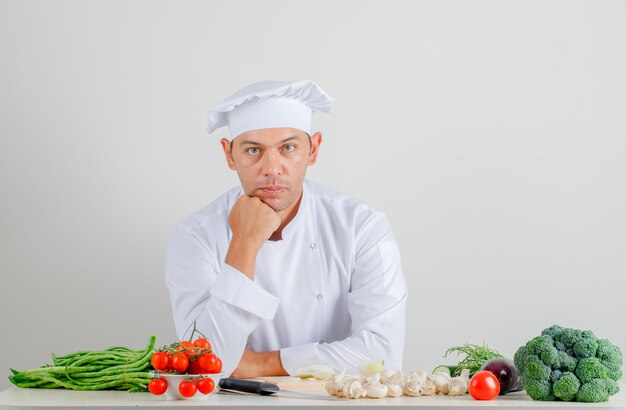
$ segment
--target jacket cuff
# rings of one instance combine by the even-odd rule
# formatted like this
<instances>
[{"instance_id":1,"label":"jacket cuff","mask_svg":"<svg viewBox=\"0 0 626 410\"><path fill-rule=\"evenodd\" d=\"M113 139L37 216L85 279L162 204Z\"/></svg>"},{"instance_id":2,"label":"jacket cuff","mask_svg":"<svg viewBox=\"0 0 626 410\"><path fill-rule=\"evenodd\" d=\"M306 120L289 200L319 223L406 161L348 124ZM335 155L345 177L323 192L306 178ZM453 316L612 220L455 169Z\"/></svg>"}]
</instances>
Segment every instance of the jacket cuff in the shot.
<instances>
[{"instance_id":1,"label":"jacket cuff","mask_svg":"<svg viewBox=\"0 0 626 410\"><path fill-rule=\"evenodd\" d=\"M229 265L224 263L211 288L211 295L217 297L225 302L251 313L264 319L270 320L274 318L280 299L263 289L241 272Z\"/></svg>"},{"instance_id":2,"label":"jacket cuff","mask_svg":"<svg viewBox=\"0 0 626 410\"><path fill-rule=\"evenodd\" d=\"M284 348L280 350L280 356L283 368L291 375L296 370L302 367L313 365L327 365L326 361L321 358L318 353L318 349L319 343L311 343Z\"/></svg>"}]
</instances>

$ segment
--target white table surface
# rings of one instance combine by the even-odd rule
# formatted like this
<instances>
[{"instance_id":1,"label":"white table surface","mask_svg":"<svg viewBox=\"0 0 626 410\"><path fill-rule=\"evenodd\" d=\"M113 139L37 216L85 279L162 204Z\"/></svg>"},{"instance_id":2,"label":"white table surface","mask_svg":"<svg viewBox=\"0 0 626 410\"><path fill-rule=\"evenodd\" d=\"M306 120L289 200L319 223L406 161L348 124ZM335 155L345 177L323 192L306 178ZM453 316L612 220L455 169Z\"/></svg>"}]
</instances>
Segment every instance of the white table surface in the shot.
<instances>
[{"instance_id":1,"label":"white table surface","mask_svg":"<svg viewBox=\"0 0 626 410\"><path fill-rule=\"evenodd\" d=\"M171 408L204 406L207 407L227 407L231 410L237 408L261 408L266 409L275 407L288 408L296 408L305 407L309 410L317 407L326 409L338 407L366 407L370 409L386 406L417 407L458 410L473 407L500 407L515 408L538 407L556 409L567 409L597 407L604 409L626 409L626 385L620 381L620 392L610 398L608 402L594 404L565 402L545 402L533 401L523 392L516 392L501 396L491 401L477 401L466 395L458 397L438 396L389 398L381 399L359 399L339 401L318 400L249 395L213 394L202 401L179 400L175 401L165 401L148 393L131 393L115 391L75 391L56 389L28 389L12 387L0 392L0 410L16 409L87 407L94 409L100 408L147 407Z\"/></svg>"}]
</instances>

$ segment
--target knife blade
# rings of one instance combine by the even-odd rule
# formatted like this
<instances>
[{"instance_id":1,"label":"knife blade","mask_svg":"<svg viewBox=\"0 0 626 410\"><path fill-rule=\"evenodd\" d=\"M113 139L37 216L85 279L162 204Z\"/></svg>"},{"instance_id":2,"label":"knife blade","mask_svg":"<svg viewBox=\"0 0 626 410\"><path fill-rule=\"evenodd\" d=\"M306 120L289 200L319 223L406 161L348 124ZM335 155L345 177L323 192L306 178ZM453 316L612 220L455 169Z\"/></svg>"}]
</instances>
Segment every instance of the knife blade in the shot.
<instances>
[{"instance_id":1,"label":"knife blade","mask_svg":"<svg viewBox=\"0 0 626 410\"><path fill-rule=\"evenodd\" d=\"M233 378L222 378L218 385L221 390L233 392L239 392L252 394L291 397L311 399L328 400L345 400L344 398L329 396L318 394L298 392L280 389L277 384L252 380Z\"/></svg>"}]
</instances>

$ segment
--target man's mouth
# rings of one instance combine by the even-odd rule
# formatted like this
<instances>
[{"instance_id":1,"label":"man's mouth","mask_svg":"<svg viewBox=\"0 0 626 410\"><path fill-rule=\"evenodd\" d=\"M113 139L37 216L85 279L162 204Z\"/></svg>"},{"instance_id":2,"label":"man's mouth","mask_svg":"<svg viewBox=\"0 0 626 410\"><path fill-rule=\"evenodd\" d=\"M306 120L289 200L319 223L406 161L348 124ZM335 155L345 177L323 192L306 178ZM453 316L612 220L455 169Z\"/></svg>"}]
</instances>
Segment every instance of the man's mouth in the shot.
<instances>
[{"instance_id":1,"label":"man's mouth","mask_svg":"<svg viewBox=\"0 0 626 410\"><path fill-rule=\"evenodd\" d=\"M260 188L261 191L267 195L272 196L278 195L279 194L286 190L286 188L282 186L272 185L271 186L267 186Z\"/></svg>"}]
</instances>

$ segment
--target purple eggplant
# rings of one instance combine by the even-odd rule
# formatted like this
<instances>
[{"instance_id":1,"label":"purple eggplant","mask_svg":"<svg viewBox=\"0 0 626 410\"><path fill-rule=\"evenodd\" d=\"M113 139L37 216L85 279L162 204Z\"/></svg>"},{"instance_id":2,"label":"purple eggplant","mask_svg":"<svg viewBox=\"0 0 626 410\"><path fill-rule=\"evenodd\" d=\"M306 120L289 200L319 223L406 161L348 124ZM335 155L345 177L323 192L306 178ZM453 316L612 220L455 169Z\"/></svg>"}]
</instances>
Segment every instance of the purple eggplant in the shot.
<instances>
[{"instance_id":1,"label":"purple eggplant","mask_svg":"<svg viewBox=\"0 0 626 410\"><path fill-rule=\"evenodd\" d=\"M494 374L499 381L500 385L500 395L506 394L508 392L520 390L520 374L516 368L512 360L502 357L497 358L491 359L484 363L480 369L489 371Z\"/></svg>"}]
</instances>

